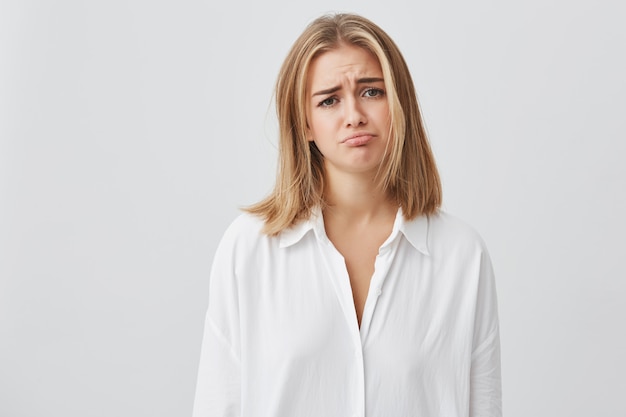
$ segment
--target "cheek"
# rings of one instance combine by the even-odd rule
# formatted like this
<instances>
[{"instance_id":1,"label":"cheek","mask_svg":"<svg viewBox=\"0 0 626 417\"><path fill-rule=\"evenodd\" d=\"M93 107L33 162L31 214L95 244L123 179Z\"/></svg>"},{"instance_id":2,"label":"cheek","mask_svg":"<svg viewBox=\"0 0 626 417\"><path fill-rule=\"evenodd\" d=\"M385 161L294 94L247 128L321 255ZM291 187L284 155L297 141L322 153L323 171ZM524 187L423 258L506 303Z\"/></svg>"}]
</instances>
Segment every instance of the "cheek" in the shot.
<instances>
[{"instance_id":1,"label":"cheek","mask_svg":"<svg viewBox=\"0 0 626 417\"><path fill-rule=\"evenodd\" d=\"M331 130L333 126L333 122L331 118L325 115L313 115L310 119L310 129L313 135L321 135Z\"/></svg>"},{"instance_id":2,"label":"cheek","mask_svg":"<svg viewBox=\"0 0 626 417\"><path fill-rule=\"evenodd\" d=\"M380 114L381 128L386 135L388 140L391 127L391 116L388 110L387 109L383 109Z\"/></svg>"}]
</instances>

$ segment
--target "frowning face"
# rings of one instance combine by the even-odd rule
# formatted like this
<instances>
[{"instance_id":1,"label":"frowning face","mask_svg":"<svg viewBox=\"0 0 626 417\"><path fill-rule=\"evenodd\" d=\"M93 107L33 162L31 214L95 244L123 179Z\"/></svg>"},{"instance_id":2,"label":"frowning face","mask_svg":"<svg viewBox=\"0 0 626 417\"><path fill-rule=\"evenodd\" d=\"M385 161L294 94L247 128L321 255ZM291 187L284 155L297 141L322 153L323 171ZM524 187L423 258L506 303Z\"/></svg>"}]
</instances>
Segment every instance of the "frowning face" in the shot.
<instances>
[{"instance_id":1,"label":"frowning face","mask_svg":"<svg viewBox=\"0 0 626 417\"><path fill-rule=\"evenodd\" d=\"M307 107L308 139L314 142L324 157L326 175L334 175L337 171L362 175L375 175L385 153L390 131L390 114L381 67L377 58L368 51L357 46L342 44L337 48L324 53L314 59L310 66L307 81Z\"/></svg>"}]
</instances>

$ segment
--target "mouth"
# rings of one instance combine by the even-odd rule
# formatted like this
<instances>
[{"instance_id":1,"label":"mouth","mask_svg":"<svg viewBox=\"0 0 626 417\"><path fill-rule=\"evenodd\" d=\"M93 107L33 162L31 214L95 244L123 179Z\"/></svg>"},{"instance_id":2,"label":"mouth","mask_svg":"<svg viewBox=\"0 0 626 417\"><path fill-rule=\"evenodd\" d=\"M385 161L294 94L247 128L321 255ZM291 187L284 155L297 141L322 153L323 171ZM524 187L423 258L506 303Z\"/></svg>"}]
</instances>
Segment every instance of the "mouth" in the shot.
<instances>
[{"instance_id":1,"label":"mouth","mask_svg":"<svg viewBox=\"0 0 626 417\"><path fill-rule=\"evenodd\" d=\"M367 144L375 138L374 134L367 132L360 132L349 136L343 139L340 143L344 144L348 146L361 146Z\"/></svg>"}]
</instances>

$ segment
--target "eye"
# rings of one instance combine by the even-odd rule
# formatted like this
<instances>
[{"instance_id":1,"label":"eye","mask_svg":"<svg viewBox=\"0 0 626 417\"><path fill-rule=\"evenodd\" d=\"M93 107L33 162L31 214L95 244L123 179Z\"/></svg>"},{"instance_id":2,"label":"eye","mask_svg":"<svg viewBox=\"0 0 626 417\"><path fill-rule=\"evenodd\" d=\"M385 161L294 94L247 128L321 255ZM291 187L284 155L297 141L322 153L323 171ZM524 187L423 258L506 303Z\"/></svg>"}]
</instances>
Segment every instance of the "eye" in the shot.
<instances>
[{"instance_id":1,"label":"eye","mask_svg":"<svg viewBox=\"0 0 626 417\"><path fill-rule=\"evenodd\" d=\"M371 98L380 97L384 95L384 91L382 89L376 88L368 88L363 92L363 96L369 98Z\"/></svg>"},{"instance_id":2,"label":"eye","mask_svg":"<svg viewBox=\"0 0 626 417\"><path fill-rule=\"evenodd\" d=\"M337 103L337 98L335 97L329 97L319 102L318 106L321 107L330 107Z\"/></svg>"}]
</instances>

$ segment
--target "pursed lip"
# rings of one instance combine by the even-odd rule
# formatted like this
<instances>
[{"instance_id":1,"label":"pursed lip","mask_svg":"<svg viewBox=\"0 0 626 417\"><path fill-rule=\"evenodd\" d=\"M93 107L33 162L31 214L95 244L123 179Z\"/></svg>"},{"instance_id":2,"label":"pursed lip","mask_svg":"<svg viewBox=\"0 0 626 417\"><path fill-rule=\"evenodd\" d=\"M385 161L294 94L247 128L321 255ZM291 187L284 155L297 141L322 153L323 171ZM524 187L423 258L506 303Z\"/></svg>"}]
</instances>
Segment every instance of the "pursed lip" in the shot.
<instances>
[{"instance_id":1,"label":"pursed lip","mask_svg":"<svg viewBox=\"0 0 626 417\"><path fill-rule=\"evenodd\" d=\"M372 133L368 132L358 132L348 136L343 139L340 143L349 145L354 146L359 146L367 143L373 139L376 135Z\"/></svg>"}]
</instances>

